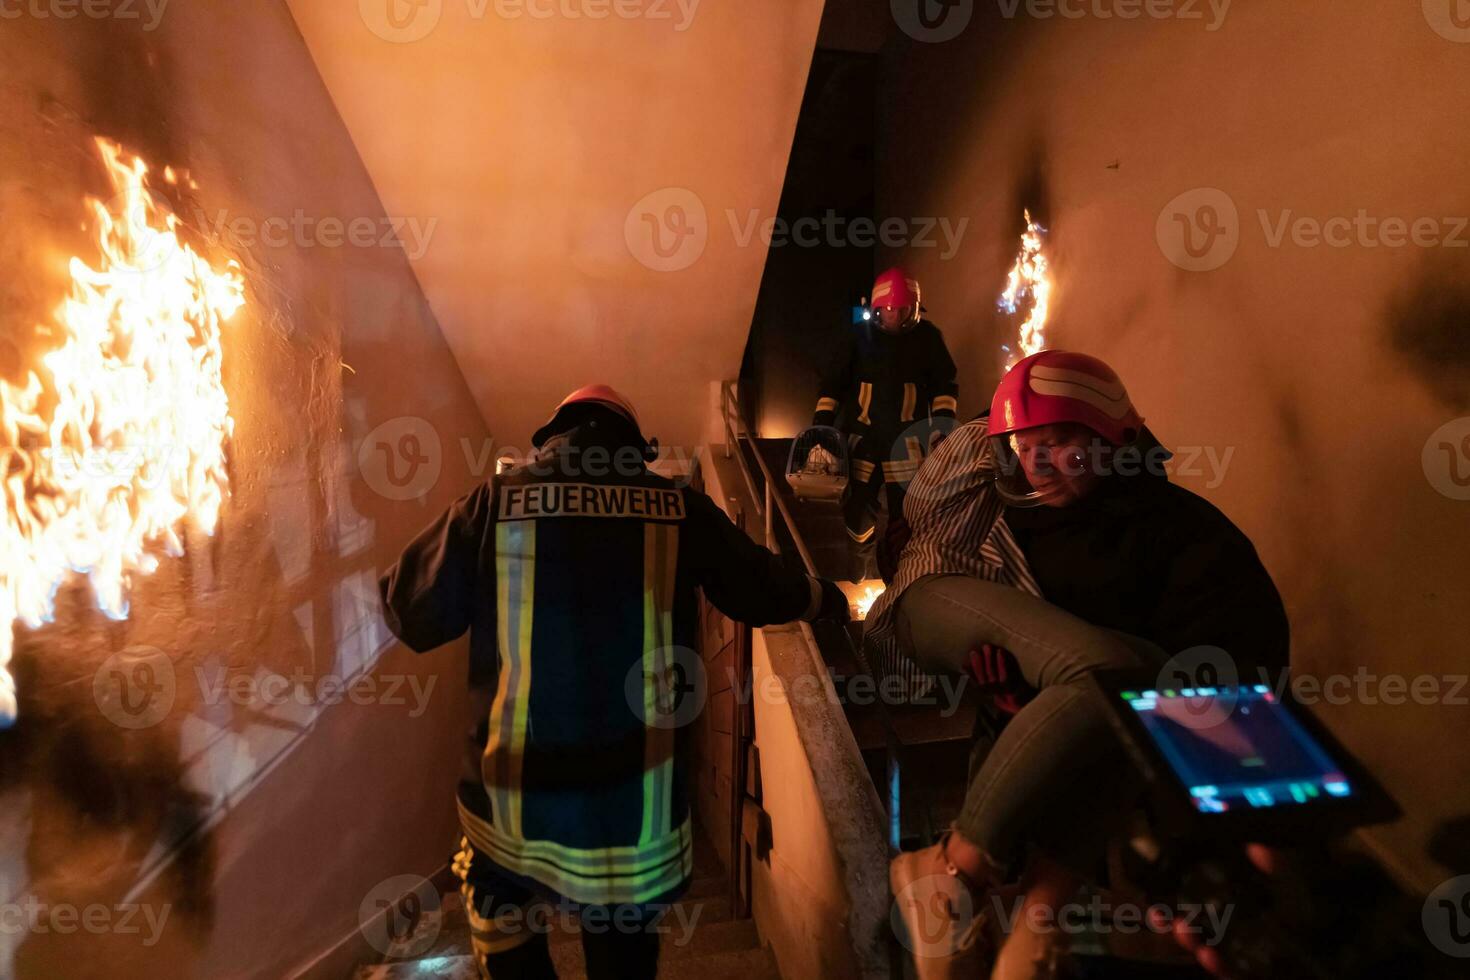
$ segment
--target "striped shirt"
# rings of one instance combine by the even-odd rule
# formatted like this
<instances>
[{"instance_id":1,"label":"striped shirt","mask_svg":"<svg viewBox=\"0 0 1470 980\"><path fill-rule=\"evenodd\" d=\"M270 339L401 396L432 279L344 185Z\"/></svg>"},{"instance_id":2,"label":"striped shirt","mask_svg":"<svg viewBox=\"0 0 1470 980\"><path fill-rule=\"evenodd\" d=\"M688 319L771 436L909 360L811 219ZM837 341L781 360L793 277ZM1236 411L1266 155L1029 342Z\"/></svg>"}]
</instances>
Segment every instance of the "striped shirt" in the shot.
<instances>
[{"instance_id":1,"label":"striped shirt","mask_svg":"<svg viewBox=\"0 0 1470 980\"><path fill-rule=\"evenodd\" d=\"M865 643L876 653L875 664L884 676L901 676L910 700L924 696L933 687L935 680L901 652L895 633L895 608L904 590L922 577L938 574L963 574L1013 586L1035 596L1042 593L1002 514L1005 506L990 481L995 468L988 438L988 419L983 416L956 429L922 465L907 490L903 512L912 534L902 553L893 582L873 604L865 621Z\"/></svg>"}]
</instances>

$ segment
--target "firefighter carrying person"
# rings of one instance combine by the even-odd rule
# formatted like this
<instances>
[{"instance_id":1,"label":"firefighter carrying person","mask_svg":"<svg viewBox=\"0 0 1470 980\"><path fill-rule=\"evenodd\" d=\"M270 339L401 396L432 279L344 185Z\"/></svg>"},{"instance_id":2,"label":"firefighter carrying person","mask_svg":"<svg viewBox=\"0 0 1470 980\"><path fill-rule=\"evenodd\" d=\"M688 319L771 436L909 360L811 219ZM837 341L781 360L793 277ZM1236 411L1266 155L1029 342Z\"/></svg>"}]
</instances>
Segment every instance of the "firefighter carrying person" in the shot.
<instances>
[{"instance_id":1,"label":"firefighter carrying person","mask_svg":"<svg viewBox=\"0 0 1470 980\"><path fill-rule=\"evenodd\" d=\"M904 492L923 460L953 424L957 408L956 368L938 326L924 319L919 282L895 267L877 277L870 300L871 316L854 326L837 351L822 378L812 426L836 426L848 439L851 479L843 506L845 526L852 546L854 582L869 577L881 494L885 494L890 520L901 516Z\"/></svg>"},{"instance_id":2,"label":"firefighter carrying person","mask_svg":"<svg viewBox=\"0 0 1470 980\"><path fill-rule=\"evenodd\" d=\"M532 906L551 901L579 911L589 978L653 978L659 953L655 917L687 888L693 873L688 724L700 710L697 589L726 616L756 626L802 619L848 620L849 602L835 584L794 572L737 528L708 496L648 471L656 450L643 436L633 406L613 389L598 384L570 394L532 441L538 452L527 462L475 488L416 538L380 582L387 624L406 645L423 653L470 632L472 702L484 701L471 742L474 757L457 795L463 838L453 866L462 883L477 965L485 978L555 978L545 929L535 929Z\"/></svg>"}]
</instances>

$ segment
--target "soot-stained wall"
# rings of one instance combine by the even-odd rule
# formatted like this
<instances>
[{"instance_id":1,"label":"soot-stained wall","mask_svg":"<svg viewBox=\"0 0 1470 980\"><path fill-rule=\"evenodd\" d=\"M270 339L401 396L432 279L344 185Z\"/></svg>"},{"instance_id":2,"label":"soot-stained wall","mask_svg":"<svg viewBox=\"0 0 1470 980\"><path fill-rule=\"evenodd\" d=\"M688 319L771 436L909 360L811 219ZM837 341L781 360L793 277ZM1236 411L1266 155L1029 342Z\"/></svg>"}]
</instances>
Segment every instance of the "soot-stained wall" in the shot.
<instances>
[{"instance_id":1,"label":"soot-stained wall","mask_svg":"<svg viewBox=\"0 0 1470 980\"><path fill-rule=\"evenodd\" d=\"M1452 3L1357 4L1299 0L1288 4L1076 4L1064 5L960 4L950 9L955 23L912 24L885 49L880 126L892 136L880 156L880 214L971 220L962 249L947 261L931 248L890 253L917 271L960 364L965 413L982 409L998 377L1000 344L1014 340L1016 322L994 311L1029 206L1047 226L1057 281L1050 344L1091 352L1114 363L1160 438L1180 451L1176 479L1215 502L1251 535L1282 589L1294 627L1293 663L1315 707L1382 778L1408 811L1401 823L1374 835L1400 869L1427 888L1470 867L1456 825L1470 810L1470 706L1466 706L1464 602L1470 575L1470 240L1465 162L1470 145L1457 98L1470 87L1470 34L1451 18ZM1134 19L1099 16L1128 8Z\"/></svg>"},{"instance_id":2,"label":"soot-stained wall","mask_svg":"<svg viewBox=\"0 0 1470 980\"><path fill-rule=\"evenodd\" d=\"M21 720L0 737L0 902L25 911L25 928L0 931L0 976L284 976L358 929L359 909L407 890L384 880L430 873L444 862L455 828L452 800L465 707L462 645L419 659L390 641L377 606L375 580L410 535L471 484L484 467L485 428L405 257L384 226L382 206L284 3L272 2L85 5L30 5L0 26L0 369L13 383L51 341L36 332L65 294L69 254L96 262L83 195L109 196L92 137L105 134L155 165L189 168L198 186L175 201L188 239L213 263L241 262L248 305L224 326L224 378L236 427L229 449L230 495L214 538L187 532L186 552L134 587L130 620L111 623L95 610L85 587L66 585L58 596L56 624L17 637Z\"/></svg>"}]
</instances>

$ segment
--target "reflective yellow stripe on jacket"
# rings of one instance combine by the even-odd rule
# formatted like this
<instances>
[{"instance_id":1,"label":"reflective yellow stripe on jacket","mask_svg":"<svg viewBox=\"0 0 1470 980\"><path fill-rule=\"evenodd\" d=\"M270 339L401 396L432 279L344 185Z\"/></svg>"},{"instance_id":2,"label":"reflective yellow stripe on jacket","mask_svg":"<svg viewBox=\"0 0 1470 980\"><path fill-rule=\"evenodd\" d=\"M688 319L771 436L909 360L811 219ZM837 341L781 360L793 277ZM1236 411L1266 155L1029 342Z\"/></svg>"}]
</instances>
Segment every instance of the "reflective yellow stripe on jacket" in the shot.
<instances>
[{"instance_id":1,"label":"reflective yellow stripe on jacket","mask_svg":"<svg viewBox=\"0 0 1470 980\"><path fill-rule=\"evenodd\" d=\"M873 395L873 386L871 382L864 381L860 383L858 400L861 411L858 417L858 422L864 425L871 425L872 421L869 412L871 407Z\"/></svg>"},{"instance_id":2,"label":"reflective yellow stripe on jacket","mask_svg":"<svg viewBox=\"0 0 1470 980\"><path fill-rule=\"evenodd\" d=\"M521 784L531 680L531 644L534 606L536 525L534 521L499 522L496 527L497 581L497 614L501 659L498 686L489 721L489 735L482 770L495 824L512 836L521 837Z\"/></svg>"},{"instance_id":3,"label":"reflective yellow stripe on jacket","mask_svg":"<svg viewBox=\"0 0 1470 980\"><path fill-rule=\"evenodd\" d=\"M678 526L650 523L645 526L644 557L644 647L645 757L643 783L643 820L640 843L649 844L662 838L670 832L674 763L674 729L659 723L674 720L669 716L675 706L661 703L671 685L670 672L674 669L672 620L678 547Z\"/></svg>"},{"instance_id":4,"label":"reflective yellow stripe on jacket","mask_svg":"<svg viewBox=\"0 0 1470 980\"><path fill-rule=\"evenodd\" d=\"M500 669L482 770L491 809L490 821L460 805L461 829L474 848L496 864L541 883L572 900L590 904L647 903L680 886L692 873L692 840L687 814L674 829L675 728L666 724L675 706L666 703L676 663L673 622L680 528L675 524L647 523L643 527L644 562L642 661L645 719L642 775L641 827L636 843L599 848L581 848L531 836L523 823L523 776L532 676L532 635L536 582L536 521L502 521L496 525L497 620Z\"/></svg>"}]
</instances>

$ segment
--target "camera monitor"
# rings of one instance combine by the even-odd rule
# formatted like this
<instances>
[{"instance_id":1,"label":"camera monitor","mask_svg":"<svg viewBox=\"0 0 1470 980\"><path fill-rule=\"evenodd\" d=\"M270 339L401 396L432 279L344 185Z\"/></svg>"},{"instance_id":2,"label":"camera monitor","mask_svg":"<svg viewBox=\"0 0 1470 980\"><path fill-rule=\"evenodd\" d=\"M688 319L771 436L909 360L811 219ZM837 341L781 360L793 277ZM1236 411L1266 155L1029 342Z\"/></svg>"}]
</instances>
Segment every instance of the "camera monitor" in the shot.
<instances>
[{"instance_id":1,"label":"camera monitor","mask_svg":"<svg viewBox=\"0 0 1470 980\"><path fill-rule=\"evenodd\" d=\"M1220 687L1160 688L1157 675L1108 671L1097 676L1116 728L1150 779L1159 816L1166 827L1185 834L1206 830L1212 835L1267 842L1314 838L1391 818L1395 810L1379 786L1306 710L1266 685L1237 684Z\"/></svg>"}]
</instances>

